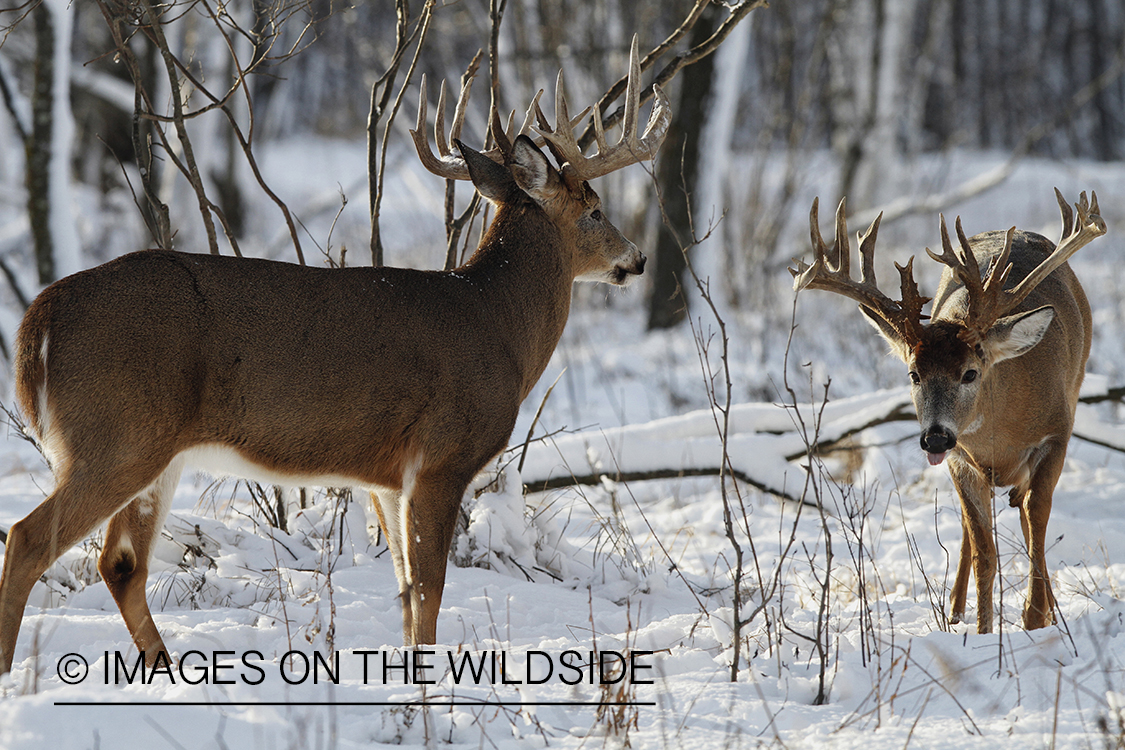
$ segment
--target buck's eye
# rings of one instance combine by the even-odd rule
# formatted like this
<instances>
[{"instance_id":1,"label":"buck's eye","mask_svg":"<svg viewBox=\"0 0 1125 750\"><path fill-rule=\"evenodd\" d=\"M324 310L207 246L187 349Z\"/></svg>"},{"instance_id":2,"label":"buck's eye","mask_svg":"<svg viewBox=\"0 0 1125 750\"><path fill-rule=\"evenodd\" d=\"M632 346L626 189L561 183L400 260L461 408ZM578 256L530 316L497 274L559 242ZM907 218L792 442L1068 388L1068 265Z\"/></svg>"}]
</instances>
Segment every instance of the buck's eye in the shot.
<instances>
[{"instance_id":1,"label":"buck's eye","mask_svg":"<svg viewBox=\"0 0 1125 750\"><path fill-rule=\"evenodd\" d=\"M601 221L603 217L602 211L595 209L590 215L593 220L597 221Z\"/></svg>"},{"instance_id":2,"label":"buck's eye","mask_svg":"<svg viewBox=\"0 0 1125 750\"><path fill-rule=\"evenodd\" d=\"M969 384L973 382L977 379L978 375L978 371L974 369L970 369L965 372L962 377L961 382L964 384Z\"/></svg>"},{"instance_id":3,"label":"buck's eye","mask_svg":"<svg viewBox=\"0 0 1125 750\"><path fill-rule=\"evenodd\" d=\"M916 371L910 371L909 375L911 382L916 385L920 383L920 377Z\"/></svg>"}]
</instances>

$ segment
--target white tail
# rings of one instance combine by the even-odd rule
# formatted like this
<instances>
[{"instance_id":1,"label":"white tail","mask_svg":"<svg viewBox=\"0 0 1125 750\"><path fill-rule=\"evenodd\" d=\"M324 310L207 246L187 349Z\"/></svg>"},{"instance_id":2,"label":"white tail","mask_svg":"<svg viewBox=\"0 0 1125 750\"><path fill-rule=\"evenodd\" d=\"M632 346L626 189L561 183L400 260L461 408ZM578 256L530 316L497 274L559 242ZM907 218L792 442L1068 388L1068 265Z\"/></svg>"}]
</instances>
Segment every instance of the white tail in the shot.
<instances>
[{"instance_id":1,"label":"white tail","mask_svg":"<svg viewBox=\"0 0 1125 750\"><path fill-rule=\"evenodd\" d=\"M623 285L642 272L646 259L601 213L600 202L579 165L552 166L530 138L503 139L502 164L457 143L463 158L433 159L422 136L419 156L439 174L451 163L496 205L495 219L470 261L452 273L386 268L321 269L266 261L160 251L137 252L59 281L34 300L19 330L16 368L18 400L57 477L55 492L9 531L0 590L0 673L9 671L23 613L32 585L61 553L109 519L99 567L137 646L152 663L166 649L144 598L149 555L184 463L283 485L363 486L378 491L377 509L399 579L405 644L433 643L456 514L468 482L507 445L520 405L545 368L566 323L574 279L593 279ZM667 100L659 92L646 152L616 159L614 169L652 155L668 122ZM634 42L632 76L639 76Z\"/></svg>"},{"instance_id":2,"label":"white tail","mask_svg":"<svg viewBox=\"0 0 1125 750\"><path fill-rule=\"evenodd\" d=\"M939 225L944 252L927 254L946 266L933 304L930 324L922 325L924 303L912 276L912 261L899 268L902 300L892 301L876 287L873 256L879 218L860 239L862 280L852 280L843 201L837 213L836 242L828 249L819 234L816 202L810 216L815 257L811 266L797 261L794 287L824 289L851 297L909 368L914 402L922 431L920 442L931 464L947 463L962 505L963 540L952 595L952 623L963 620L969 574L973 571L977 590L977 632L992 632L992 594L997 558L992 529L991 486L1010 486L1009 503L1018 508L1031 565L1023 622L1026 629L1041 628L1054 621L1054 605L1045 558L1046 530L1055 486L1062 470L1091 341L1091 314L1084 292L1066 261L1077 250L1106 231L1094 194L1089 204L1083 192L1075 215L1056 189L1062 216L1062 235L1057 247L1040 235L1015 230L986 232L967 239L956 221L959 250L954 252L943 217Z\"/></svg>"}]
</instances>

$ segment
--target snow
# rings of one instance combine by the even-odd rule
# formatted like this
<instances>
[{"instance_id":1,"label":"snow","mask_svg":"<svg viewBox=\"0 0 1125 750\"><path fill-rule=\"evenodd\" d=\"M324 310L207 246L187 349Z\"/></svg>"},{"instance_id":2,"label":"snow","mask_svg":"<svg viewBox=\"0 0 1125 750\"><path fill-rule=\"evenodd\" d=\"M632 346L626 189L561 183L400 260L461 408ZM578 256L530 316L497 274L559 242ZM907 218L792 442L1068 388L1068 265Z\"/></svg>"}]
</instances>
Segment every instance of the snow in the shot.
<instances>
[{"instance_id":1,"label":"snow","mask_svg":"<svg viewBox=\"0 0 1125 750\"><path fill-rule=\"evenodd\" d=\"M716 477L619 482L615 471L716 466L720 446L695 338L689 328L644 335L640 293L607 294L602 287L579 298L556 356L529 399L497 472L476 482L455 540L433 654L403 655L397 584L366 497L317 494L304 510L290 494L287 532L268 526L242 486L186 472L151 565L147 597L177 663L140 679L133 647L114 603L94 570L95 542L68 551L35 589L24 619L13 672L0 683L0 748L281 747L365 748L381 744L501 748L621 746L711 748L760 746L1011 748L1113 746L1125 732L1125 471L1123 430L1112 406L1083 404L1063 475L1055 492L1047 555L1059 608L1057 625L1031 633L1018 627L1028 569L1017 512L1000 497L994 504L1000 564L995 635L976 635L973 594L967 623L949 626L947 603L960 542L960 516L946 468L926 466L913 421L900 421L862 430L811 474L826 512L760 492L737 480L729 496L745 561L742 658L731 683L734 548L727 536ZM736 469L778 490L800 494L807 472L794 410L826 440L909 406L903 373L851 305L802 294L787 370L783 332L763 333L756 312L737 311L729 322L734 399L729 450ZM1012 189L956 208L977 224L1057 226L1051 183L1071 198L1095 181L1108 215L1122 167L1026 162L1018 168ZM320 213L308 231L334 218L340 186L361 185L362 161L355 143L282 143L262 160L289 204ZM1112 214L1110 236L1083 250L1073 263L1094 305L1096 334L1087 394L1121 384L1120 297L1113 281L1121 246ZM386 235L391 252L407 256L410 242L440 244L440 187L400 161L385 214L411 210ZM0 529L27 515L54 482L36 451L11 431L0 452ZM521 484L592 469L607 476L592 484L523 495ZM635 678L601 686L589 652L603 652L611 669L632 654ZM887 231L887 254L899 258L933 240L929 233L897 240ZM541 413L522 470L517 468L522 443L548 386L562 375ZM343 214L336 231L356 248L355 228ZM460 669L467 658L487 667L479 679ZM962 153L959 158L987 170L992 157ZM349 192L348 211L364 212L364 195ZM254 220L274 231L278 224L264 212ZM633 703L599 713L596 702ZM771 398L750 398L771 383ZM401 261L434 265L430 256ZM695 318L705 338L710 322Z\"/></svg>"}]
</instances>

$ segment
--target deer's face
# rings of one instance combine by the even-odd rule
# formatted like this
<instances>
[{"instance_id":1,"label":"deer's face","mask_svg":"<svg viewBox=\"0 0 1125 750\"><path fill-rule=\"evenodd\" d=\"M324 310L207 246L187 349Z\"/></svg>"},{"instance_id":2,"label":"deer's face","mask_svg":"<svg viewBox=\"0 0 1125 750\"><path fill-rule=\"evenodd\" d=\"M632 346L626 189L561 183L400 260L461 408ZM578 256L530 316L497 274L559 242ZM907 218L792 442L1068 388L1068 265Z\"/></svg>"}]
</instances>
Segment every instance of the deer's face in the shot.
<instances>
[{"instance_id":1,"label":"deer's face","mask_svg":"<svg viewBox=\"0 0 1125 750\"><path fill-rule=\"evenodd\" d=\"M498 205L517 204L528 199L541 209L558 233L560 249L573 279L605 282L624 287L643 271L647 258L604 216L599 195L568 164L558 171L548 161L546 157L530 139L522 135L517 138L509 155L507 168L457 142L468 166L474 185L481 194ZM543 237L532 237L529 242L541 241Z\"/></svg>"},{"instance_id":2,"label":"deer's face","mask_svg":"<svg viewBox=\"0 0 1125 750\"><path fill-rule=\"evenodd\" d=\"M988 374L989 364L980 348L971 348L957 336L961 326L939 322L926 328L921 342L903 357L909 369L912 396L921 429L920 443L931 465L940 464L948 451L955 447L959 436L979 429L981 420L977 404L982 382Z\"/></svg>"},{"instance_id":3,"label":"deer's face","mask_svg":"<svg viewBox=\"0 0 1125 750\"><path fill-rule=\"evenodd\" d=\"M575 280L605 282L625 287L644 271L646 256L612 224L602 211L600 197L585 181L581 187L581 196L576 201L577 211L572 226L574 237L578 273Z\"/></svg>"},{"instance_id":4,"label":"deer's face","mask_svg":"<svg viewBox=\"0 0 1125 750\"><path fill-rule=\"evenodd\" d=\"M540 203L564 236L573 256L572 261L576 280L603 282L625 287L644 271L646 257L604 214L600 198L587 182L579 178L565 166L552 194L545 199L541 198Z\"/></svg>"},{"instance_id":5,"label":"deer's face","mask_svg":"<svg viewBox=\"0 0 1125 750\"><path fill-rule=\"evenodd\" d=\"M970 346L963 338L964 327L956 322L938 320L923 329L919 342L909 344L864 309L866 315L908 367L913 399L921 430L920 444L931 465L939 465L961 438L982 428L985 413L980 404L982 392L997 363L1022 355L1040 342L1054 317L1054 308L1048 306L1002 318L983 334L978 333L979 343Z\"/></svg>"}]
</instances>

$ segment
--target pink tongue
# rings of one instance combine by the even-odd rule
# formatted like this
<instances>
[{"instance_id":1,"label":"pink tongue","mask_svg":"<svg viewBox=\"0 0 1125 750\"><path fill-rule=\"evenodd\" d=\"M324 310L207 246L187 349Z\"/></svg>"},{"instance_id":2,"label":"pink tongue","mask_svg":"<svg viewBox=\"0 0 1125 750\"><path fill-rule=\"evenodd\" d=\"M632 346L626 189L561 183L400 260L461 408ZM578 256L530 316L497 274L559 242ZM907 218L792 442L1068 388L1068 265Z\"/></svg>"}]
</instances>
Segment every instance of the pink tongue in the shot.
<instances>
[{"instance_id":1,"label":"pink tongue","mask_svg":"<svg viewBox=\"0 0 1125 750\"><path fill-rule=\"evenodd\" d=\"M947 453L943 452L941 453L927 453L927 458L931 466L936 466L942 463Z\"/></svg>"}]
</instances>

